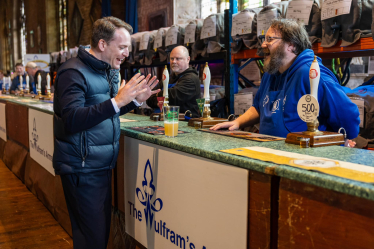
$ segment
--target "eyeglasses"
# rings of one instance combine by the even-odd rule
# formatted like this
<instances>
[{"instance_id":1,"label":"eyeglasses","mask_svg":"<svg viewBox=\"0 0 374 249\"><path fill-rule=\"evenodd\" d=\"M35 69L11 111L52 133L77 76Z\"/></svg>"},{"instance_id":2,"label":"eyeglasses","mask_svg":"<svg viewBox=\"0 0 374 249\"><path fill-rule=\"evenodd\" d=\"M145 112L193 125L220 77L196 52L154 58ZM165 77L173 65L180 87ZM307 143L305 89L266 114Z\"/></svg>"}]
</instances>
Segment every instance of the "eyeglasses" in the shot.
<instances>
[{"instance_id":1,"label":"eyeglasses","mask_svg":"<svg viewBox=\"0 0 374 249\"><path fill-rule=\"evenodd\" d=\"M280 37L273 37L267 36L266 38L265 36L265 41L264 42L268 43L266 44L271 44L273 40L279 39L283 39Z\"/></svg>"}]
</instances>

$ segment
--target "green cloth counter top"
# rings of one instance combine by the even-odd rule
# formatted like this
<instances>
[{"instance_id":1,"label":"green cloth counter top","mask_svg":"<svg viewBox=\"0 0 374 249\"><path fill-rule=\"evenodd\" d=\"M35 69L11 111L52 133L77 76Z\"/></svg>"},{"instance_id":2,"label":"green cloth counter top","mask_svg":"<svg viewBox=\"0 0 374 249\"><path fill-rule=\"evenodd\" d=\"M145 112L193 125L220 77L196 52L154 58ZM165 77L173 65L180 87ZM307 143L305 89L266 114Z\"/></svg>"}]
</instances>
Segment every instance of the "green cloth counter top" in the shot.
<instances>
[{"instance_id":1,"label":"green cloth counter top","mask_svg":"<svg viewBox=\"0 0 374 249\"><path fill-rule=\"evenodd\" d=\"M314 185L374 201L374 186L371 184L363 183L338 177L328 175L321 173L309 171L283 165L277 165L270 163L220 152L220 150L244 147L258 146L263 147L313 156L320 157L361 164L370 166L374 166L374 153L366 150L347 148L340 146L334 146L302 149L296 145L287 144L283 141L267 142L259 142L240 139L197 131L193 128L187 126L187 122L180 122L179 129L191 133L180 134L175 138L167 138L164 136L146 134L127 128L137 126L163 125L162 121L157 122L149 120L149 117L132 114L126 114L121 118L136 120L138 122L121 122L121 131L123 135L166 147L206 158L251 170L262 172L273 172L278 176ZM26 98L1 98L0 94L0 100L3 100L27 106L34 109L53 114L52 104Z\"/></svg>"}]
</instances>

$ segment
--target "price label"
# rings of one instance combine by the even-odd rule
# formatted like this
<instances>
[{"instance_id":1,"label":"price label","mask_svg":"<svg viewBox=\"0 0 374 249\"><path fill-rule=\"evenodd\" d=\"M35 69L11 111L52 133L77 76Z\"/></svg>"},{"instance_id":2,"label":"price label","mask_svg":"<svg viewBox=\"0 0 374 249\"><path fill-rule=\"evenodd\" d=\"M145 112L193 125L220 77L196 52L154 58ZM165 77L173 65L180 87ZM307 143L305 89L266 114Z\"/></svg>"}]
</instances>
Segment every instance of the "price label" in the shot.
<instances>
[{"instance_id":1,"label":"price label","mask_svg":"<svg viewBox=\"0 0 374 249\"><path fill-rule=\"evenodd\" d=\"M154 43L154 47L153 47L154 49L158 48L162 46L162 41L164 40L162 40L165 30L161 29L159 30L158 30Z\"/></svg>"},{"instance_id":2,"label":"price label","mask_svg":"<svg viewBox=\"0 0 374 249\"><path fill-rule=\"evenodd\" d=\"M307 94L303 96L302 96L299 101L297 107L297 111L300 118L305 122L312 122L318 117L319 113L319 104L317 100L314 96Z\"/></svg>"},{"instance_id":3,"label":"price label","mask_svg":"<svg viewBox=\"0 0 374 249\"><path fill-rule=\"evenodd\" d=\"M255 13L251 12L241 12L237 14L235 14L233 15L232 22L232 29L231 36L246 34L252 33L252 21L254 17Z\"/></svg>"},{"instance_id":4,"label":"price label","mask_svg":"<svg viewBox=\"0 0 374 249\"><path fill-rule=\"evenodd\" d=\"M204 21L203 26L201 32L201 36L200 34L201 39L203 39L216 36L216 16L212 15L214 16L207 17Z\"/></svg>"},{"instance_id":5,"label":"price label","mask_svg":"<svg viewBox=\"0 0 374 249\"><path fill-rule=\"evenodd\" d=\"M143 34L143 35L140 42L140 47L139 49L140 51L145 50L148 48L149 38L150 40L150 34L148 33L147 33Z\"/></svg>"},{"instance_id":6,"label":"price label","mask_svg":"<svg viewBox=\"0 0 374 249\"><path fill-rule=\"evenodd\" d=\"M196 24L190 24L186 26L185 31L185 35L184 44L190 43L194 43L195 41Z\"/></svg>"},{"instance_id":7,"label":"price label","mask_svg":"<svg viewBox=\"0 0 374 249\"><path fill-rule=\"evenodd\" d=\"M165 41L165 46L168 46L177 44L178 31L178 27L177 27L173 26L175 27L170 27L166 34Z\"/></svg>"}]
</instances>

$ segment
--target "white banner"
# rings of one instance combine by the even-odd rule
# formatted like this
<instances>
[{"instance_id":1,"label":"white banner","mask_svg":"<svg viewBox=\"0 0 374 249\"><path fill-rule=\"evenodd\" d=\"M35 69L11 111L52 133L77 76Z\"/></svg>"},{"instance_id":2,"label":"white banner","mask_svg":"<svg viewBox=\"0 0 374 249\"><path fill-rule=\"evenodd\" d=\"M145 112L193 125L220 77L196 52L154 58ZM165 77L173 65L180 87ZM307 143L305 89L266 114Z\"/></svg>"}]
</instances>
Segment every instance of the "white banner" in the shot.
<instances>
[{"instance_id":1,"label":"white banner","mask_svg":"<svg viewBox=\"0 0 374 249\"><path fill-rule=\"evenodd\" d=\"M229 248L242 249L247 248L248 193L248 174L247 170L216 162L192 155L127 137L125 137L125 206L126 232L143 245L149 249L159 248L168 249L189 249L193 248L200 249L225 249Z\"/></svg>"},{"instance_id":2,"label":"white banner","mask_svg":"<svg viewBox=\"0 0 374 249\"><path fill-rule=\"evenodd\" d=\"M31 61L36 63L43 71L48 72L49 72L50 68L49 67L50 59L50 55L48 54L25 54L24 60L25 62L25 67L27 63Z\"/></svg>"},{"instance_id":3,"label":"white banner","mask_svg":"<svg viewBox=\"0 0 374 249\"><path fill-rule=\"evenodd\" d=\"M54 140L53 127L53 115L34 110L35 109L29 109L29 139L30 155L32 159L33 159L53 175L55 174L52 163L52 160L54 148L53 138Z\"/></svg>"},{"instance_id":4,"label":"white banner","mask_svg":"<svg viewBox=\"0 0 374 249\"><path fill-rule=\"evenodd\" d=\"M0 103L0 138L4 140L5 141L7 141L6 124L6 109L5 111L6 104L2 103Z\"/></svg>"}]
</instances>

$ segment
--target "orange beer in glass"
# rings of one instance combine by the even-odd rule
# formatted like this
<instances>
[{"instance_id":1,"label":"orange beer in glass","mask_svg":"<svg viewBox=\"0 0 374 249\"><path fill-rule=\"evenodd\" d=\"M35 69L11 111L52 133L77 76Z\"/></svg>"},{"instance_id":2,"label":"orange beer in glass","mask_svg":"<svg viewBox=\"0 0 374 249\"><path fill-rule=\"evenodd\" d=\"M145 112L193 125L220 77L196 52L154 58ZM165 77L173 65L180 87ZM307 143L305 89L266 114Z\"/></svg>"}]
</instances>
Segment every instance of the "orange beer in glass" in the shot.
<instances>
[{"instance_id":1,"label":"orange beer in glass","mask_svg":"<svg viewBox=\"0 0 374 249\"><path fill-rule=\"evenodd\" d=\"M178 131L179 111L179 106L164 106L163 108L164 122L165 136L168 137L175 137L178 135Z\"/></svg>"}]
</instances>

